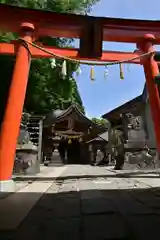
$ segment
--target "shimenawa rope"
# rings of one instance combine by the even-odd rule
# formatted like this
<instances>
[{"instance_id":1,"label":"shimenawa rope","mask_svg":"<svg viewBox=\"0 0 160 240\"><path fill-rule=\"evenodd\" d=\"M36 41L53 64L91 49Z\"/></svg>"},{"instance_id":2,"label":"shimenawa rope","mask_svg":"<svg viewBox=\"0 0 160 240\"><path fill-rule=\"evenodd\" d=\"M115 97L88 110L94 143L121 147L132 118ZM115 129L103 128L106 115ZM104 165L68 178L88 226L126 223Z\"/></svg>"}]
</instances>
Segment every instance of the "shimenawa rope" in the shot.
<instances>
[{"instance_id":1,"label":"shimenawa rope","mask_svg":"<svg viewBox=\"0 0 160 240\"><path fill-rule=\"evenodd\" d=\"M28 44L48 54L49 54L55 58L59 58L59 59L71 61L76 63L81 64L95 66L106 66L117 65L130 62L141 58L147 56L151 55L155 53L154 51L152 52L145 53L138 56L134 57L130 59L118 61L108 62L98 62L92 61L90 62L79 60L64 56L61 56L50 51L46 49L45 48L38 45L29 41L22 39L24 38L19 38L19 40L20 40L24 43L28 45Z\"/></svg>"}]
</instances>

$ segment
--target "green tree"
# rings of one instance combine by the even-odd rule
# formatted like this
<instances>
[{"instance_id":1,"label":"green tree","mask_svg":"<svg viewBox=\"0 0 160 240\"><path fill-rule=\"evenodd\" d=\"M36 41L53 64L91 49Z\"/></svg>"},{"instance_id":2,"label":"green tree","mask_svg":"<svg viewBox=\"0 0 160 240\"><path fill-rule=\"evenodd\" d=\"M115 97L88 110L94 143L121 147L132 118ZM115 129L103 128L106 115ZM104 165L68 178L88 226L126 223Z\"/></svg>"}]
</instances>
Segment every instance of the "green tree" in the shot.
<instances>
[{"instance_id":1,"label":"green tree","mask_svg":"<svg viewBox=\"0 0 160 240\"><path fill-rule=\"evenodd\" d=\"M91 120L95 123L99 125L101 125L107 128L109 127L109 122L106 120L102 118L92 118Z\"/></svg>"},{"instance_id":2,"label":"green tree","mask_svg":"<svg viewBox=\"0 0 160 240\"><path fill-rule=\"evenodd\" d=\"M78 66L77 64L71 62L67 62L67 76L64 78L62 78L61 70L62 64L62 60L56 60L57 64L54 69L51 65L51 59L33 59L31 64L28 87L27 88L26 98L24 107L26 111L35 113L39 114L43 114L53 109L64 108L68 107L69 104L74 103L78 104L82 112L84 112L84 108L77 86L75 79L73 77L73 72L77 70ZM91 11L91 7L99 0L38 0L1 0L0 2L21 7L26 7L36 9L48 10L61 13L69 13L86 14ZM53 46L62 47L60 46L70 47L73 45L74 41L70 39L45 37L40 39L42 43ZM8 33L0 33L0 42L4 41L7 42L15 39L18 37L16 34ZM4 68L4 56L0 55L0 69ZM14 61L9 60L7 64L13 64ZM8 65L5 69L7 73ZM12 66L8 67L12 69Z\"/></svg>"}]
</instances>

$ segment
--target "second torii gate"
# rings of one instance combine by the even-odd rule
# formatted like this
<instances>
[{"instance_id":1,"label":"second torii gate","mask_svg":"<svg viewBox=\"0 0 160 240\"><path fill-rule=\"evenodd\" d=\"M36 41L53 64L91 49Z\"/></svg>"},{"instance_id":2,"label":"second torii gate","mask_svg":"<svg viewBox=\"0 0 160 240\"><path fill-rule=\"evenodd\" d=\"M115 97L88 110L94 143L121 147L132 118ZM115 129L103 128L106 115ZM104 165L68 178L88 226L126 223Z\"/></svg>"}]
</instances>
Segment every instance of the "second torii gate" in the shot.
<instances>
[{"instance_id":1,"label":"second torii gate","mask_svg":"<svg viewBox=\"0 0 160 240\"><path fill-rule=\"evenodd\" d=\"M21 8L0 4L0 28L2 31L17 32L21 38L21 41L16 41L8 43L0 43L0 54L5 54L16 55L16 60L8 97L6 108L1 127L0 138L0 190L6 191L11 189L11 182L16 146L25 97L28 79L31 57L36 58L40 57L44 58L54 58L49 52L56 53L57 55L69 57L73 59L93 61L124 61L135 57L139 57L139 59L129 61L127 62L143 65L146 78L146 82L148 91L157 144L157 149L160 154L160 98L158 89L153 80L155 76L159 73L158 65L153 58L154 49L153 44L160 44L160 21L154 21L130 20L124 19L101 18L67 14L61 14L36 10ZM43 46L47 51L42 51L31 44L34 42L38 43L39 37L46 36L72 38L80 38L80 49L58 49L53 47ZM114 51L102 52L102 41L108 41L130 43L136 43L138 51L133 53L125 52L116 52ZM142 57L139 56L146 53L146 56Z\"/></svg>"}]
</instances>

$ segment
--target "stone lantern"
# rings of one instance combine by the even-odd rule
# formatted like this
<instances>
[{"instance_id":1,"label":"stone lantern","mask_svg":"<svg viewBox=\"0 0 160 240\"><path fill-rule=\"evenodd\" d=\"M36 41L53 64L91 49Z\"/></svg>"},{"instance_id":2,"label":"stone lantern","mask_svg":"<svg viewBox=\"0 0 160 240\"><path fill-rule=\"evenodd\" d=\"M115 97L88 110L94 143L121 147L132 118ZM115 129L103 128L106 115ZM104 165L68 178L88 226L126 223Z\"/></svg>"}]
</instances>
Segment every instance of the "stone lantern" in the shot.
<instances>
[{"instance_id":1,"label":"stone lantern","mask_svg":"<svg viewBox=\"0 0 160 240\"><path fill-rule=\"evenodd\" d=\"M23 113L22 118L20 129L20 131L17 144L16 153L16 157L14 167L14 174L35 174L40 172L40 165L38 159L38 147L33 144L30 140L30 136L28 131L27 129L27 125L29 121L30 115L26 113Z\"/></svg>"}]
</instances>

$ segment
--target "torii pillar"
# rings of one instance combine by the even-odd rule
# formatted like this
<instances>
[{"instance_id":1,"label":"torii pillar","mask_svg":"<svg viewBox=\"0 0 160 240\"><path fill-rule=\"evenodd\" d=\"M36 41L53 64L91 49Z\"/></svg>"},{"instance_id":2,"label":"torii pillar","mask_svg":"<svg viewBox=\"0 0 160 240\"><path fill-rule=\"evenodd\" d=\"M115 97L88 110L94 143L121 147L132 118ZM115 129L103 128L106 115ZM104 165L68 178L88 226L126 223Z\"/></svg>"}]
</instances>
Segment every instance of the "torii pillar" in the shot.
<instances>
[{"instance_id":1,"label":"torii pillar","mask_svg":"<svg viewBox=\"0 0 160 240\"><path fill-rule=\"evenodd\" d=\"M15 191L15 185L12 179L12 173L14 164L16 148L20 125L23 108L25 97L28 80L29 71L31 58L28 46L23 44L21 41L17 49L16 60L11 83L8 96L8 99L4 116L1 127L0 138L0 192L11 192ZM29 23L23 23L20 27L20 34L23 39L32 42L34 33L34 26Z\"/></svg>"},{"instance_id":2,"label":"torii pillar","mask_svg":"<svg viewBox=\"0 0 160 240\"><path fill-rule=\"evenodd\" d=\"M141 60L141 62L144 68L144 74L145 72L147 90L149 95L149 100L152 118L153 120L155 134L157 146L157 150L160 156L160 96L158 88L154 81L155 75L156 77L159 73L159 70L157 62L154 59L154 54L148 56L144 56ZM155 36L151 34L146 34L140 43L137 45L141 52L144 53L154 52L155 50L153 45L155 40Z\"/></svg>"}]
</instances>

